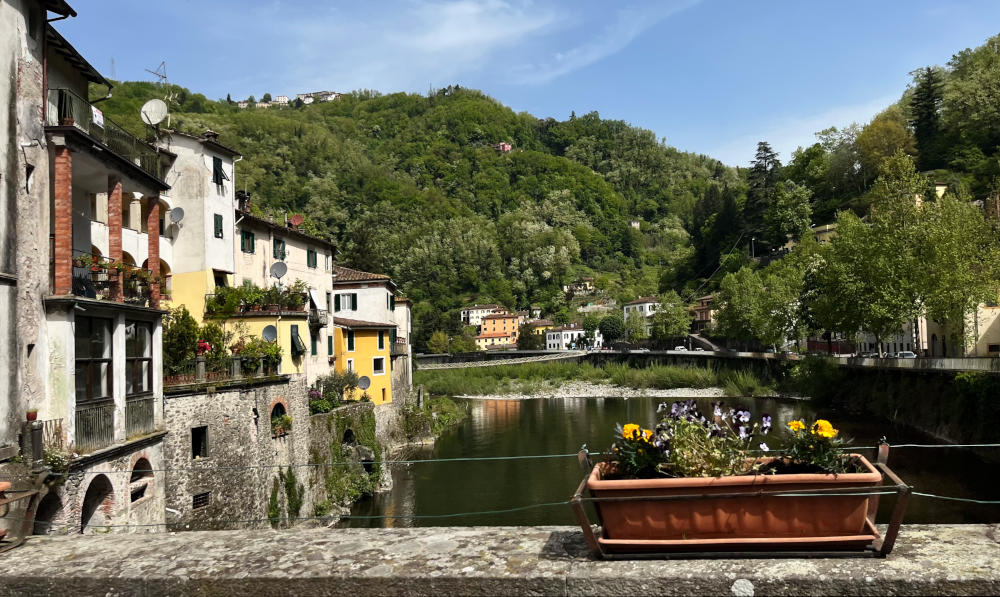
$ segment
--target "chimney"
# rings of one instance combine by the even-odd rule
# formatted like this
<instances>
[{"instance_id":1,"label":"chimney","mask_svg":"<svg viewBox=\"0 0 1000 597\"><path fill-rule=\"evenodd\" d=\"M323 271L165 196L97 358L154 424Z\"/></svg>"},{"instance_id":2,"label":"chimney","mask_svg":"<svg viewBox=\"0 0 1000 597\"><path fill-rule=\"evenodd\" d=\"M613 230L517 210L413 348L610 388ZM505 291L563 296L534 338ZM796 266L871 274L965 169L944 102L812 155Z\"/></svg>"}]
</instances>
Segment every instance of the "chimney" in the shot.
<instances>
[{"instance_id":1,"label":"chimney","mask_svg":"<svg viewBox=\"0 0 1000 597\"><path fill-rule=\"evenodd\" d=\"M219 133L218 133L207 128L203 134L203 138L207 140L214 141L218 140Z\"/></svg>"}]
</instances>

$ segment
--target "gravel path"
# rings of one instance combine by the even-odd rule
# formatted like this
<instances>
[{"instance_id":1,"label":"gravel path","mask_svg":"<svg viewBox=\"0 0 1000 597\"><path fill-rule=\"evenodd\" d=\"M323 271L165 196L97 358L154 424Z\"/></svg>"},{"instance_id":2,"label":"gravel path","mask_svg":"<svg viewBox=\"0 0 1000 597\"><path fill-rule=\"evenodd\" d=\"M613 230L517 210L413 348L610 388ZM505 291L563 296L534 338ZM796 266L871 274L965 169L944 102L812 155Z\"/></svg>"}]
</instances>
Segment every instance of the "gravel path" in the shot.
<instances>
[{"instance_id":1,"label":"gravel path","mask_svg":"<svg viewBox=\"0 0 1000 597\"><path fill-rule=\"evenodd\" d=\"M665 398L696 398L703 397L708 398L723 397L723 392L721 388L706 388L644 389L637 389L620 386L577 381L568 381L556 387L547 388L537 393L529 394L517 394L463 395L458 397L464 398L488 400L525 400L545 398L574 398L583 397L594 398L603 397L626 398L648 397Z\"/></svg>"}]
</instances>

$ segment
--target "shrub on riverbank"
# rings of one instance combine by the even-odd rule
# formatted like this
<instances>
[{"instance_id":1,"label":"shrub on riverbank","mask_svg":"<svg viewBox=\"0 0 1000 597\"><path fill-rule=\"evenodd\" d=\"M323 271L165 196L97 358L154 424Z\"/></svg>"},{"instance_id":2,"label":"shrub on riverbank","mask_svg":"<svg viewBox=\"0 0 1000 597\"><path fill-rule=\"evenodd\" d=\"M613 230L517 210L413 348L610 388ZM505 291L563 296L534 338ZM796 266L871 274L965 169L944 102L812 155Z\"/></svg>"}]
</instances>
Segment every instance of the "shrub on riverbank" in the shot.
<instances>
[{"instance_id":1,"label":"shrub on riverbank","mask_svg":"<svg viewBox=\"0 0 1000 597\"><path fill-rule=\"evenodd\" d=\"M449 396L503 394L507 393L534 394L549 391L567 381L582 381L594 383L609 383L619 386L641 389L665 389L722 387L730 396L756 396L771 395L775 392L751 371L718 371L705 367L688 367L668 365L657 365L644 368L633 368L623 364L613 364L594 366L588 363L542 362L513 365L502 365L487 367L416 371L414 378L415 385L423 385L431 394Z\"/></svg>"},{"instance_id":2,"label":"shrub on riverbank","mask_svg":"<svg viewBox=\"0 0 1000 597\"><path fill-rule=\"evenodd\" d=\"M417 408L415 401L408 402L405 406L403 412L403 430L406 438L410 440L419 439L428 435L438 437L447 429L459 423L468 416L467 408L444 396L437 396L425 400L423 408Z\"/></svg>"}]
</instances>

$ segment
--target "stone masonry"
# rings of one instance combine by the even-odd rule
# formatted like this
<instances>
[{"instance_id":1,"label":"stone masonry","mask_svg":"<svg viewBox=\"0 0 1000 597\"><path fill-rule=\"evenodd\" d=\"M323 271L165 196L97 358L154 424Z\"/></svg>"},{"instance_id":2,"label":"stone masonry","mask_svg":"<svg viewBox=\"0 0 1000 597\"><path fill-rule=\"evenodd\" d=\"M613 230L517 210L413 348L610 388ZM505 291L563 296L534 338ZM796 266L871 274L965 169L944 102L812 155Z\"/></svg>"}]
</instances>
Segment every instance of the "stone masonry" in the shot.
<instances>
[{"instance_id":1,"label":"stone masonry","mask_svg":"<svg viewBox=\"0 0 1000 597\"><path fill-rule=\"evenodd\" d=\"M441 527L376 529L312 529L197 532L144 536L105 536L36 538L4 556L4 574L0 575L0 596L58 594L64 597L80 595L321 595L326 596L409 595L817 595L994 595L1000 593L1000 554L995 525L915 525L903 527L895 551L884 559L841 558L827 559L727 559L598 561L587 553L579 527Z\"/></svg>"}]
</instances>

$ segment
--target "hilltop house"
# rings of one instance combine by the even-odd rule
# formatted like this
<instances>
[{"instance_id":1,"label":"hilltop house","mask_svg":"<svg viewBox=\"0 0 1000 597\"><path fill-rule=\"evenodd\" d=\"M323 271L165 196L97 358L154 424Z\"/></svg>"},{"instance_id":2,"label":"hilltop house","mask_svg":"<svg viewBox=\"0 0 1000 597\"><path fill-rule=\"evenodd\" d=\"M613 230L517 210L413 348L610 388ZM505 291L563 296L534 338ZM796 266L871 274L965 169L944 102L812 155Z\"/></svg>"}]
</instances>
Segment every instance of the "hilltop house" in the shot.
<instances>
[{"instance_id":1,"label":"hilltop house","mask_svg":"<svg viewBox=\"0 0 1000 597\"><path fill-rule=\"evenodd\" d=\"M481 349L496 348L507 348L516 346L517 342L519 326L519 320L517 315L504 313L495 313L481 317L480 334L476 336L477 347Z\"/></svg>"},{"instance_id":2,"label":"hilltop house","mask_svg":"<svg viewBox=\"0 0 1000 597\"><path fill-rule=\"evenodd\" d=\"M64 0L37 1L11 0L0 5L0 94L6 102L0 113L0 306L4 310L0 330L0 472L30 475L29 468L11 461L19 453L18 436L23 435L26 461L31 462L36 451L29 438L41 436L48 454L65 454L67 468L60 484L25 493L22 500L4 506L3 515L15 517L34 511L37 532L92 533L117 524L145 525L142 531L155 531L164 520L163 425L161 362L161 253L170 252L161 235L162 216L169 207L164 171L173 157L135 137L107 117L90 100L90 86L109 91L112 86L48 21L77 15ZM0 518L0 535L16 528ZM25 423L29 409L38 413L36 423Z\"/></svg>"},{"instance_id":3,"label":"hilltop house","mask_svg":"<svg viewBox=\"0 0 1000 597\"><path fill-rule=\"evenodd\" d=\"M501 305L497 304L486 304L482 305L476 304L475 305L462 309L460 314L463 325L474 326L479 329L483 317L493 314L502 314L507 313L507 309Z\"/></svg>"},{"instance_id":4,"label":"hilltop house","mask_svg":"<svg viewBox=\"0 0 1000 597\"><path fill-rule=\"evenodd\" d=\"M555 327L546 331L546 349L551 350L567 350L589 348L601 348L603 345L603 337L599 330L595 330L595 334L592 344L588 344L586 337L586 331L577 324L571 324L561 327Z\"/></svg>"},{"instance_id":5,"label":"hilltop house","mask_svg":"<svg viewBox=\"0 0 1000 597\"><path fill-rule=\"evenodd\" d=\"M562 286L564 293L571 294L588 294L593 293L595 289L593 277L582 277L575 281L571 284Z\"/></svg>"},{"instance_id":6,"label":"hilltop house","mask_svg":"<svg viewBox=\"0 0 1000 597\"><path fill-rule=\"evenodd\" d=\"M646 322L646 330L647 334L651 332L652 328L652 316L659 308L659 301L658 297L653 296L651 297L642 297L624 304L623 315L626 320L630 313L637 313L645 318Z\"/></svg>"}]
</instances>

